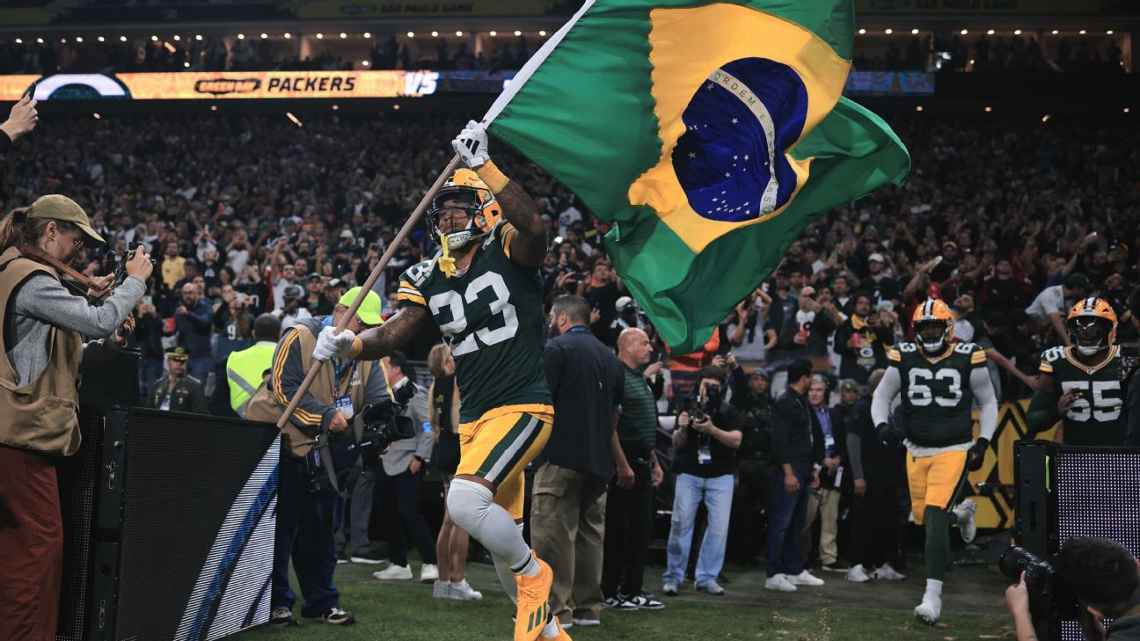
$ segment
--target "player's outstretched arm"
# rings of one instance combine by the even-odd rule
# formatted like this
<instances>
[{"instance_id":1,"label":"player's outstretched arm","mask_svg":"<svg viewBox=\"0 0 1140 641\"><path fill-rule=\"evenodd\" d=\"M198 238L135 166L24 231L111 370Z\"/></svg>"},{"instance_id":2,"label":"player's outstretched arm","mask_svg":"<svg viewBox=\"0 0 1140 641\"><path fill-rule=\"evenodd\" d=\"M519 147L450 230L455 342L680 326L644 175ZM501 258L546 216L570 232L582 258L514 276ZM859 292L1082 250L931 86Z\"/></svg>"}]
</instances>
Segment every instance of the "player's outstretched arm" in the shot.
<instances>
[{"instance_id":1,"label":"player's outstretched arm","mask_svg":"<svg viewBox=\"0 0 1140 641\"><path fill-rule=\"evenodd\" d=\"M466 126L452 142L453 148L467 167L474 169L491 190L503 208L503 215L516 231L508 240L511 260L518 264L529 267L537 267L541 265L547 249L546 233L538 205L522 187L505 176L489 157L486 124L469 121Z\"/></svg>"},{"instance_id":2,"label":"player's outstretched arm","mask_svg":"<svg viewBox=\"0 0 1140 641\"><path fill-rule=\"evenodd\" d=\"M998 403L988 370L982 366L972 370L970 374L970 382L972 393L980 408L980 421L979 438L991 441L996 430L998 419Z\"/></svg>"},{"instance_id":3,"label":"player's outstretched arm","mask_svg":"<svg viewBox=\"0 0 1140 641\"><path fill-rule=\"evenodd\" d=\"M873 393L871 408L872 420L875 427L888 423L890 415L891 403L901 390L901 379L898 369L891 365L885 372L883 377Z\"/></svg>"},{"instance_id":4,"label":"player's outstretched arm","mask_svg":"<svg viewBox=\"0 0 1140 641\"><path fill-rule=\"evenodd\" d=\"M359 350L354 357L357 360L376 360L399 350L416 336L419 332L428 330L431 320L428 309L418 306L408 306L403 308L381 326L367 330L357 336Z\"/></svg>"}]
</instances>

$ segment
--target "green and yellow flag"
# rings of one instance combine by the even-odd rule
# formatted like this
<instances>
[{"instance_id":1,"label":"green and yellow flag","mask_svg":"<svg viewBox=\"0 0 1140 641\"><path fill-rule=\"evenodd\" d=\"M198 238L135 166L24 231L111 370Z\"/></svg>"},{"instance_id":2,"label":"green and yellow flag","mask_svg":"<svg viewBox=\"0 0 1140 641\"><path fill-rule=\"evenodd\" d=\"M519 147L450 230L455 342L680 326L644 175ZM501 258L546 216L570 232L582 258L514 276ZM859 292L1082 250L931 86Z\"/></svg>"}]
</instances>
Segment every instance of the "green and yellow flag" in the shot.
<instances>
[{"instance_id":1,"label":"green and yellow flag","mask_svg":"<svg viewBox=\"0 0 1140 641\"><path fill-rule=\"evenodd\" d=\"M596 217L614 224L604 241L617 270L674 351L685 352L702 345L725 315L770 273L813 216L864 195L887 182L900 182L909 168L908 152L884 121L841 95L850 67L854 22L851 0L759 0L715 3L678 0L588 0L528 62L485 116L492 131L575 192Z\"/></svg>"}]
</instances>

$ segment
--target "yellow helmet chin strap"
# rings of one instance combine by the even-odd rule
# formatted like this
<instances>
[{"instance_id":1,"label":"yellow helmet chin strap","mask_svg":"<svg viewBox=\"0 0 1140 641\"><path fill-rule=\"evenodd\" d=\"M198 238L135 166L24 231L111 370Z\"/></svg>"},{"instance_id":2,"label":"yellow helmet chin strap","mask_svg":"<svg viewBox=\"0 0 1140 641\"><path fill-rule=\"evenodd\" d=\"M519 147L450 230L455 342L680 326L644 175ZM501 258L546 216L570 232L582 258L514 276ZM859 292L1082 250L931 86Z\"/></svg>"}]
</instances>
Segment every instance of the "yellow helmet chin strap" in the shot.
<instances>
[{"instance_id":1,"label":"yellow helmet chin strap","mask_svg":"<svg viewBox=\"0 0 1140 641\"><path fill-rule=\"evenodd\" d=\"M454 258L450 256L449 243L445 234L441 233L439 235L442 251L438 262L442 273L448 278L453 278L457 272L457 270Z\"/></svg>"}]
</instances>

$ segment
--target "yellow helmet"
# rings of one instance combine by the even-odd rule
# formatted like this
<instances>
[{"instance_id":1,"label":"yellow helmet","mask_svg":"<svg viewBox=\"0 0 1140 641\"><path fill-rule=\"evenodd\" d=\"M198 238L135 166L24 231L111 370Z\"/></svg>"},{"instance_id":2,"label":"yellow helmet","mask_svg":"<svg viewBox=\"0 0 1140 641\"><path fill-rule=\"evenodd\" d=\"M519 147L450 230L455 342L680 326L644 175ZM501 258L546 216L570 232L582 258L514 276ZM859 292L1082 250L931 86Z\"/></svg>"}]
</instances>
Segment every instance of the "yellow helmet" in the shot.
<instances>
[{"instance_id":1,"label":"yellow helmet","mask_svg":"<svg viewBox=\"0 0 1140 641\"><path fill-rule=\"evenodd\" d=\"M933 355L943 352L953 337L954 317L947 304L940 299L929 298L915 309L912 319L916 340L925 353Z\"/></svg>"},{"instance_id":2,"label":"yellow helmet","mask_svg":"<svg viewBox=\"0 0 1140 641\"><path fill-rule=\"evenodd\" d=\"M1118 319L1110 303L1101 298L1088 297L1078 301L1070 310L1066 322L1071 341L1082 355L1091 356L1111 347L1115 342Z\"/></svg>"},{"instance_id":3,"label":"yellow helmet","mask_svg":"<svg viewBox=\"0 0 1140 641\"><path fill-rule=\"evenodd\" d=\"M493 193L476 172L462 167L456 171L434 196L427 211L427 219L431 233L440 242L447 242L449 250L456 250L465 246L473 240L489 232L500 219L502 215L502 209ZM464 210L469 218L463 229L455 230L454 225L449 232L443 232L439 226L441 216L446 210Z\"/></svg>"}]
</instances>

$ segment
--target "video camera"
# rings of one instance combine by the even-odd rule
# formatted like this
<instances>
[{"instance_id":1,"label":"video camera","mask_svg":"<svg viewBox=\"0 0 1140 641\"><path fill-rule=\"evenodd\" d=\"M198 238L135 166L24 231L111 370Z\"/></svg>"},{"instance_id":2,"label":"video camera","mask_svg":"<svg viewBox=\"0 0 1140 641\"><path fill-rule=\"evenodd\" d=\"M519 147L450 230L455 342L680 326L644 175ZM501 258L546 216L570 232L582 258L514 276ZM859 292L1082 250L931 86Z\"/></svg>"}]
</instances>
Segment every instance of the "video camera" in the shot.
<instances>
[{"instance_id":1,"label":"video camera","mask_svg":"<svg viewBox=\"0 0 1140 641\"><path fill-rule=\"evenodd\" d=\"M1056 570L1053 562L1039 557L1019 546L1010 546L1002 555L999 561L999 569L1011 582L1019 582L1023 572L1030 601L1030 611L1035 622L1044 620L1054 614L1063 619L1080 619L1082 610L1072 590Z\"/></svg>"},{"instance_id":2,"label":"video camera","mask_svg":"<svg viewBox=\"0 0 1140 641\"><path fill-rule=\"evenodd\" d=\"M377 460L392 442L414 437L416 433L415 425L411 418L402 415L405 407L389 400L368 405L361 414L364 425L359 439L347 446L348 451L357 454L365 460Z\"/></svg>"},{"instance_id":3,"label":"video camera","mask_svg":"<svg viewBox=\"0 0 1140 641\"><path fill-rule=\"evenodd\" d=\"M706 397L703 402L699 397L699 389L695 390L682 404L681 411L688 412L694 422L699 422L714 415L720 410L723 397L723 385L718 385L714 387L710 386L706 388Z\"/></svg>"},{"instance_id":4,"label":"video camera","mask_svg":"<svg viewBox=\"0 0 1140 641\"><path fill-rule=\"evenodd\" d=\"M130 250L117 261L114 272L114 283L113 287L117 287L123 283L127 277L126 266L134 257L139 247ZM150 261L153 266L157 265L155 259L151 258Z\"/></svg>"}]
</instances>

